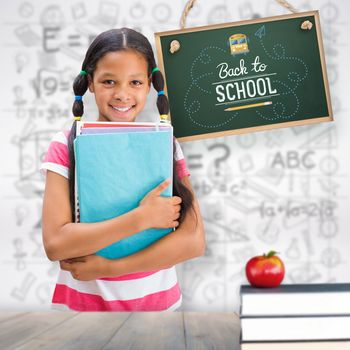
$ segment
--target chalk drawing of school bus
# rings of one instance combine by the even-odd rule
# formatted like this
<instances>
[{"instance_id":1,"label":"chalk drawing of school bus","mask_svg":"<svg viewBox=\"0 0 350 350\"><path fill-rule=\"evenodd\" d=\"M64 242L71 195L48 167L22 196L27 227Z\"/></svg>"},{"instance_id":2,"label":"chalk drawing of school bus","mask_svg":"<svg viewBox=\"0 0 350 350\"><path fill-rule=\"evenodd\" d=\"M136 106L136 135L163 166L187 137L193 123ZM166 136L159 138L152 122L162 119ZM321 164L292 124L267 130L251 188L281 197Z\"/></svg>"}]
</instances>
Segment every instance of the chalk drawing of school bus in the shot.
<instances>
[{"instance_id":1,"label":"chalk drawing of school bus","mask_svg":"<svg viewBox=\"0 0 350 350\"><path fill-rule=\"evenodd\" d=\"M249 52L247 37L245 34L235 34L231 36L230 36L229 40L230 50L232 55L242 54L245 53Z\"/></svg>"}]
</instances>

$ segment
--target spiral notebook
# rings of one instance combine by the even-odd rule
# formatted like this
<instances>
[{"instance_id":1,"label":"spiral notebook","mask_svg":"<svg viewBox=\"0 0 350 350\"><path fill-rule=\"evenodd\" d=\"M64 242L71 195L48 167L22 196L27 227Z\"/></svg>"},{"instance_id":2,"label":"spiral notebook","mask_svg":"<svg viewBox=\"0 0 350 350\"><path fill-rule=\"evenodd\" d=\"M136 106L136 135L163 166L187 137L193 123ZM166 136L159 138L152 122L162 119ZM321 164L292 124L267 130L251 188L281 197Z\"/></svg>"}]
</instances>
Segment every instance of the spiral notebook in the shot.
<instances>
[{"instance_id":1,"label":"spiral notebook","mask_svg":"<svg viewBox=\"0 0 350 350\"><path fill-rule=\"evenodd\" d=\"M133 123L133 125L122 123L109 123L105 125L91 126L97 123L79 122L77 129L77 136L74 143L76 162L76 187L79 200L80 222L99 222L119 216L137 207L146 194L166 179L173 177L173 130L170 125L161 127L154 123ZM127 237L95 253L109 259L115 259L132 254L147 247L172 231L172 229L149 229ZM172 196L172 189L170 185L161 195ZM88 133L84 133L84 129L90 129Z\"/></svg>"}]
</instances>

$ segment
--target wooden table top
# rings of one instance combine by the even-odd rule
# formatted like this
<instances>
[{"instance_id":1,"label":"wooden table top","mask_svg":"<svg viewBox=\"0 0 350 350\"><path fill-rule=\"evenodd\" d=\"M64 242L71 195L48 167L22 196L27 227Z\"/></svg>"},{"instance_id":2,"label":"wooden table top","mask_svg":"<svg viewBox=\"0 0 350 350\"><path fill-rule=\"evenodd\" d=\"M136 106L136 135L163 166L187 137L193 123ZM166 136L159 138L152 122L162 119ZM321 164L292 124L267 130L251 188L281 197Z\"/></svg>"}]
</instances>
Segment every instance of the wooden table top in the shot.
<instances>
[{"instance_id":1,"label":"wooden table top","mask_svg":"<svg viewBox=\"0 0 350 350\"><path fill-rule=\"evenodd\" d=\"M167 350L186 349L207 350L205 349L239 350L240 323L238 315L233 313L204 313L182 312L144 313L112 313L106 312L86 313L51 311L49 312L30 312L26 313L0 312L0 349L65 349L79 350L84 349L120 349L124 350L135 349Z\"/></svg>"}]
</instances>

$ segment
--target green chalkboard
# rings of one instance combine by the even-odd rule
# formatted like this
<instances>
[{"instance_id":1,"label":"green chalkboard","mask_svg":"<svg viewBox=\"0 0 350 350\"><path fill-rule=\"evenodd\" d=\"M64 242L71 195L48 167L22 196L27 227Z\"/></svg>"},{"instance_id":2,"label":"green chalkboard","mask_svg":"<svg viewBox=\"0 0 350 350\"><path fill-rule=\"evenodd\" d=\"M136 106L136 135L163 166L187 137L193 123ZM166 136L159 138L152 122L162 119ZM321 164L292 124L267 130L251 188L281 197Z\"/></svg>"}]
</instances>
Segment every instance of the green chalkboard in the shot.
<instances>
[{"instance_id":1,"label":"green chalkboard","mask_svg":"<svg viewBox=\"0 0 350 350\"><path fill-rule=\"evenodd\" d=\"M155 34L159 65L165 77L167 93L170 105L170 115L176 137L182 141L282 127L307 124L333 120L323 49L318 11L300 13L212 26L199 27L159 33ZM174 53L169 52L170 45L173 40L180 42L180 50ZM301 24L307 20L313 24L311 29L302 29Z\"/></svg>"}]
</instances>

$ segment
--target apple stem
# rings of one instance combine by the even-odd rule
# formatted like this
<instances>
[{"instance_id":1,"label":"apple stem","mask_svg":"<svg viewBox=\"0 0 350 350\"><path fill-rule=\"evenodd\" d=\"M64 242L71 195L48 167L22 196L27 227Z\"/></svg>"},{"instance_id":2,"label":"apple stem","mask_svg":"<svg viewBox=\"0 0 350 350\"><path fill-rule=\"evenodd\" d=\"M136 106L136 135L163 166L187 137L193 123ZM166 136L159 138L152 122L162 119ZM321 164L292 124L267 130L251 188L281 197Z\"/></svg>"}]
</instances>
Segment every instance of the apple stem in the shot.
<instances>
[{"instance_id":1,"label":"apple stem","mask_svg":"<svg viewBox=\"0 0 350 350\"><path fill-rule=\"evenodd\" d=\"M264 256L266 256L268 258L272 257L277 254L279 253L273 250L270 251L269 251L267 255L265 253Z\"/></svg>"}]
</instances>

